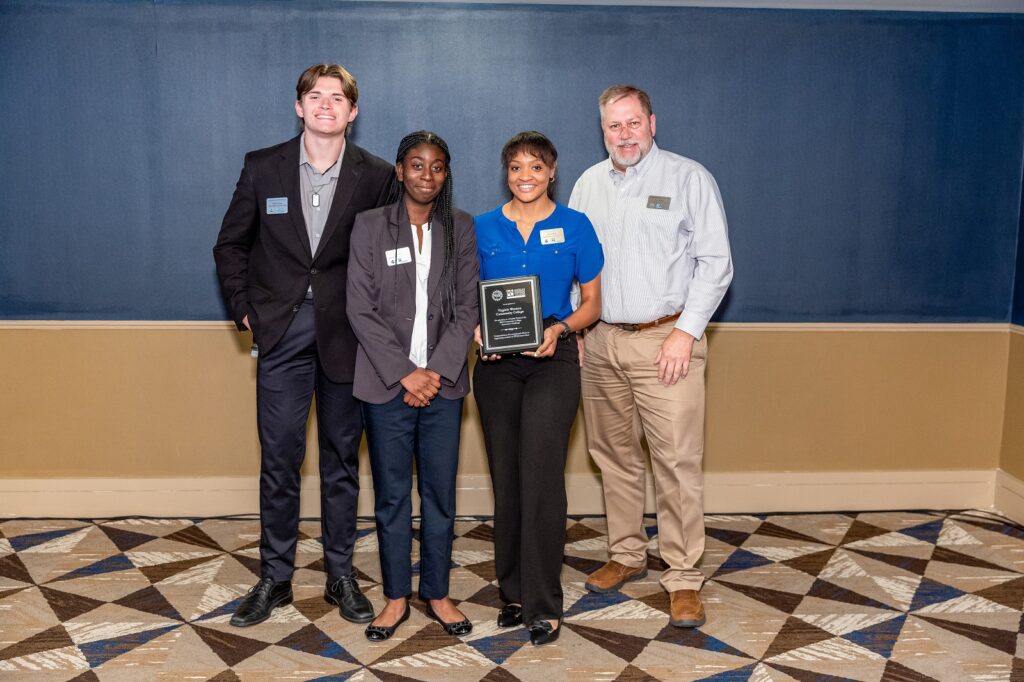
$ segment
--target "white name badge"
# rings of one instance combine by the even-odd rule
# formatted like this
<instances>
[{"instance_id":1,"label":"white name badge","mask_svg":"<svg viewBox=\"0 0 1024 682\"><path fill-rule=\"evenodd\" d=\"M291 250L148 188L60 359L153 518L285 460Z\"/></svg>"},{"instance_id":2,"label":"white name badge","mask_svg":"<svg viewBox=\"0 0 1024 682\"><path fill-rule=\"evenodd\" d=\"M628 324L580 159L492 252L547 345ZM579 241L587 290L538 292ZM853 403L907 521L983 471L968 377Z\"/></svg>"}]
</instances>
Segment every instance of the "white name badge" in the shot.
<instances>
[{"instance_id":1,"label":"white name badge","mask_svg":"<svg viewBox=\"0 0 1024 682\"><path fill-rule=\"evenodd\" d=\"M542 245L556 244L565 242L563 227L545 229L540 231L540 239Z\"/></svg>"},{"instance_id":2,"label":"white name badge","mask_svg":"<svg viewBox=\"0 0 1024 682\"><path fill-rule=\"evenodd\" d=\"M408 263L412 261L411 252L409 247L401 247L400 249L386 250L386 260L388 266L394 266L400 264Z\"/></svg>"}]
</instances>

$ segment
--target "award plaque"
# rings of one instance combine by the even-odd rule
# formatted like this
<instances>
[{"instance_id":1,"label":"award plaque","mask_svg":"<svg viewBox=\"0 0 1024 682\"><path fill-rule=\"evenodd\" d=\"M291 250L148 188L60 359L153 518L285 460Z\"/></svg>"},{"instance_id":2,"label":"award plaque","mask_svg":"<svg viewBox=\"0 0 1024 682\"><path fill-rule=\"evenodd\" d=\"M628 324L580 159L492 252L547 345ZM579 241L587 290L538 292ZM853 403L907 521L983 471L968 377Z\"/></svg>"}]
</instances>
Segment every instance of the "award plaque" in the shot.
<instances>
[{"instance_id":1,"label":"award plaque","mask_svg":"<svg viewBox=\"0 0 1024 682\"><path fill-rule=\"evenodd\" d=\"M539 280L535 274L530 276L485 280L479 282L482 351L485 355L535 350L542 344L543 336Z\"/></svg>"}]
</instances>

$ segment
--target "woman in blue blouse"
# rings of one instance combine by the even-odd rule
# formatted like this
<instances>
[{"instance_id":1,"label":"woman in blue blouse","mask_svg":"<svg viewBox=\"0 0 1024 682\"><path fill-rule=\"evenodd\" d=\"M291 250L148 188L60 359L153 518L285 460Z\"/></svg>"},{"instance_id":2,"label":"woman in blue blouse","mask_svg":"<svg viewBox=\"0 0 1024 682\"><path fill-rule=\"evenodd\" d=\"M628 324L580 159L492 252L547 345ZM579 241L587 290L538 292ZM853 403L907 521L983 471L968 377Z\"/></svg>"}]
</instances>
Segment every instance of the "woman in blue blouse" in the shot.
<instances>
[{"instance_id":1,"label":"woman in blue blouse","mask_svg":"<svg viewBox=\"0 0 1024 682\"><path fill-rule=\"evenodd\" d=\"M542 343L536 350L513 355L482 357L474 369L473 390L482 421L495 500L495 567L504 605L497 618L501 628L527 623L533 645L555 641L560 633L563 606L560 578L565 536L566 501L564 473L570 430L580 402L579 355L575 333L596 322L600 312L600 273L604 260L600 243L588 217L552 200L558 151L542 133L530 131L515 135L505 146L501 156L512 200L475 219L482 280L525 275L538 275L545 329ZM570 294L574 281L580 283L581 303L573 312Z\"/></svg>"}]
</instances>

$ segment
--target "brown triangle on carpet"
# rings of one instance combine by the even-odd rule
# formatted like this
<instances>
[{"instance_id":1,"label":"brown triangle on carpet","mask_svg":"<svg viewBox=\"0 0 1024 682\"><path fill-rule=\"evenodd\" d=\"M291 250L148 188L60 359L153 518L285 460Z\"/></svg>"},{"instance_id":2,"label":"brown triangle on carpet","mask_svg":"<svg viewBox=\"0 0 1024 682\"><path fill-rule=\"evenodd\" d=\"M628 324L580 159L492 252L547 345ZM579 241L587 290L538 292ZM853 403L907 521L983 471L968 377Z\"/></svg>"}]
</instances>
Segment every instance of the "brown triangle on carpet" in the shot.
<instances>
[{"instance_id":1,"label":"brown triangle on carpet","mask_svg":"<svg viewBox=\"0 0 1024 682\"><path fill-rule=\"evenodd\" d=\"M228 669L219 673L213 677L209 678L208 682L241 682L241 678L232 670Z\"/></svg>"},{"instance_id":2,"label":"brown triangle on carpet","mask_svg":"<svg viewBox=\"0 0 1024 682\"><path fill-rule=\"evenodd\" d=\"M9 589L0 589L0 602L7 597L18 593L22 591L31 587L29 584L24 586L11 588Z\"/></svg>"},{"instance_id":3,"label":"brown triangle on carpet","mask_svg":"<svg viewBox=\"0 0 1024 682\"><path fill-rule=\"evenodd\" d=\"M614 682L662 682L659 679L652 676L641 669L631 665L627 665L619 675L615 678Z\"/></svg>"},{"instance_id":4,"label":"brown triangle on carpet","mask_svg":"<svg viewBox=\"0 0 1024 682\"><path fill-rule=\"evenodd\" d=\"M890 530L878 527L860 520L855 519L838 545L844 545L888 534Z\"/></svg>"},{"instance_id":5,"label":"brown triangle on carpet","mask_svg":"<svg viewBox=\"0 0 1024 682\"><path fill-rule=\"evenodd\" d=\"M485 676L481 678L480 682L521 682L519 678L514 675L510 672L500 667L496 667L489 671Z\"/></svg>"},{"instance_id":6,"label":"brown triangle on carpet","mask_svg":"<svg viewBox=\"0 0 1024 682\"><path fill-rule=\"evenodd\" d=\"M757 601L791 615L803 600L805 595L790 593L772 589L752 586L720 580L716 580L717 584L729 588Z\"/></svg>"},{"instance_id":7,"label":"brown triangle on carpet","mask_svg":"<svg viewBox=\"0 0 1024 682\"><path fill-rule=\"evenodd\" d=\"M1007 567L997 565L975 557L955 551L943 546L937 546L933 552L931 557L932 561L937 561L959 565L1005 572Z\"/></svg>"},{"instance_id":8,"label":"brown triangle on carpet","mask_svg":"<svg viewBox=\"0 0 1024 682\"><path fill-rule=\"evenodd\" d=\"M277 646L284 647L312 655L329 657L335 660L339 660L356 665L361 665L360 661L353 657L341 644L336 642L315 625L311 623L277 642Z\"/></svg>"},{"instance_id":9,"label":"brown triangle on carpet","mask_svg":"<svg viewBox=\"0 0 1024 682\"><path fill-rule=\"evenodd\" d=\"M779 562L781 564L814 576L817 576L821 571L827 565L834 555L836 548L830 548L823 551L817 552L796 557Z\"/></svg>"},{"instance_id":10,"label":"brown triangle on carpet","mask_svg":"<svg viewBox=\"0 0 1024 682\"><path fill-rule=\"evenodd\" d=\"M264 650L272 644L261 641L192 624L192 628L207 646L228 666L233 666Z\"/></svg>"},{"instance_id":11,"label":"brown triangle on carpet","mask_svg":"<svg viewBox=\"0 0 1024 682\"><path fill-rule=\"evenodd\" d=\"M153 586L150 586L120 598L113 603L143 612L160 616L169 619L184 620L181 615L167 600L160 590Z\"/></svg>"},{"instance_id":12,"label":"brown triangle on carpet","mask_svg":"<svg viewBox=\"0 0 1024 682\"><path fill-rule=\"evenodd\" d=\"M1024 610L1024 577L1018 577L1000 584L985 588L972 593L994 602L1015 610Z\"/></svg>"},{"instance_id":13,"label":"brown triangle on carpet","mask_svg":"<svg viewBox=\"0 0 1024 682\"><path fill-rule=\"evenodd\" d=\"M912 557L899 554L891 554L883 552L876 552L847 546L846 551L907 571L916 575L924 575L924 574L930 559Z\"/></svg>"},{"instance_id":14,"label":"brown triangle on carpet","mask_svg":"<svg viewBox=\"0 0 1024 682\"><path fill-rule=\"evenodd\" d=\"M5 648L0 650L0 661L8 660L55 649L76 645L63 625L59 624L30 636Z\"/></svg>"},{"instance_id":15,"label":"brown triangle on carpet","mask_svg":"<svg viewBox=\"0 0 1024 682\"><path fill-rule=\"evenodd\" d=\"M45 586L40 586L39 590L55 614L62 622L70 620L104 605L104 601L62 591Z\"/></svg>"},{"instance_id":16,"label":"brown triangle on carpet","mask_svg":"<svg viewBox=\"0 0 1024 682\"><path fill-rule=\"evenodd\" d=\"M459 638L449 635L436 623L432 621L431 624L410 635L406 640L399 643L371 663L375 666L394 660L447 647L459 641ZM414 627L407 623L402 626L403 630Z\"/></svg>"},{"instance_id":17,"label":"brown triangle on carpet","mask_svg":"<svg viewBox=\"0 0 1024 682\"><path fill-rule=\"evenodd\" d=\"M833 638L834 635L801 619L790 616L775 637L762 658L768 659L776 655L821 642Z\"/></svg>"},{"instance_id":18,"label":"brown triangle on carpet","mask_svg":"<svg viewBox=\"0 0 1024 682\"><path fill-rule=\"evenodd\" d=\"M489 524L485 523L481 523L461 536L466 538L480 540L493 543L494 541L494 534L493 527Z\"/></svg>"},{"instance_id":19,"label":"brown triangle on carpet","mask_svg":"<svg viewBox=\"0 0 1024 682\"><path fill-rule=\"evenodd\" d=\"M211 561L217 555L199 557L159 564L138 567L138 569L151 583L155 584L207 562Z\"/></svg>"},{"instance_id":20,"label":"brown triangle on carpet","mask_svg":"<svg viewBox=\"0 0 1024 682\"><path fill-rule=\"evenodd\" d=\"M148 542L158 539L158 537L150 535L108 526L100 524L99 528L121 552L126 552Z\"/></svg>"},{"instance_id":21,"label":"brown triangle on carpet","mask_svg":"<svg viewBox=\"0 0 1024 682\"><path fill-rule=\"evenodd\" d=\"M489 560L481 562L462 566L484 581L491 582L496 580L495 560Z\"/></svg>"},{"instance_id":22,"label":"brown triangle on carpet","mask_svg":"<svg viewBox=\"0 0 1024 682\"><path fill-rule=\"evenodd\" d=\"M22 561L17 554L10 554L0 558L0 578L5 578L30 584L35 584L35 582Z\"/></svg>"},{"instance_id":23,"label":"brown triangle on carpet","mask_svg":"<svg viewBox=\"0 0 1024 682\"><path fill-rule=\"evenodd\" d=\"M751 535L759 535L820 545L826 545L821 540L778 525L766 520Z\"/></svg>"},{"instance_id":24,"label":"brown triangle on carpet","mask_svg":"<svg viewBox=\"0 0 1024 682\"><path fill-rule=\"evenodd\" d=\"M663 590L659 590L650 594L637 597L637 600L656 610L666 614L670 614L671 607L669 594Z\"/></svg>"},{"instance_id":25,"label":"brown triangle on carpet","mask_svg":"<svg viewBox=\"0 0 1024 682\"><path fill-rule=\"evenodd\" d=\"M893 609L888 605L856 592L819 578L812 585L806 595L828 600L861 606L868 606L881 609L889 610Z\"/></svg>"},{"instance_id":26,"label":"brown triangle on carpet","mask_svg":"<svg viewBox=\"0 0 1024 682\"><path fill-rule=\"evenodd\" d=\"M292 605L304 616L311 622L315 622L327 614L338 610L337 606L326 601L322 594L317 596L305 599L293 601Z\"/></svg>"},{"instance_id":27,"label":"brown triangle on carpet","mask_svg":"<svg viewBox=\"0 0 1024 682\"><path fill-rule=\"evenodd\" d=\"M783 673L800 682L850 682L850 678L844 677L838 677L815 671L811 671L784 665L777 663L769 663L770 667L775 669Z\"/></svg>"},{"instance_id":28,"label":"brown triangle on carpet","mask_svg":"<svg viewBox=\"0 0 1024 682\"><path fill-rule=\"evenodd\" d=\"M884 669L882 679L886 682L940 682L934 678L925 675L894 660L889 660Z\"/></svg>"},{"instance_id":29,"label":"brown triangle on carpet","mask_svg":"<svg viewBox=\"0 0 1024 682\"><path fill-rule=\"evenodd\" d=\"M373 674L382 682L420 682L415 678L408 677L386 671L385 670L371 669Z\"/></svg>"},{"instance_id":30,"label":"brown triangle on carpet","mask_svg":"<svg viewBox=\"0 0 1024 682\"><path fill-rule=\"evenodd\" d=\"M605 536L604 534L583 523L576 522L566 530L565 544L570 544L584 540L588 540Z\"/></svg>"},{"instance_id":31,"label":"brown triangle on carpet","mask_svg":"<svg viewBox=\"0 0 1024 682\"><path fill-rule=\"evenodd\" d=\"M504 606L504 602L501 597L499 588L492 584L488 584L483 587L464 601L474 604L499 609Z\"/></svg>"},{"instance_id":32,"label":"brown triangle on carpet","mask_svg":"<svg viewBox=\"0 0 1024 682\"><path fill-rule=\"evenodd\" d=\"M170 534L163 539L170 540L218 551L225 551L224 548L197 525L191 525L183 529Z\"/></svg>"},{"instance_id":33,"label":"brown triangle on carpet","mask_svg":"<svg viewBox=\"0 0 1024 682\"><path fill-rule=\"evenodd\" d=\"M650 639L613 631L583 626L573 623L563 623L563 626L605 650L624 660L628 663L633 661L644 649L650 643Z\"/></svg>"},{"instance_id":34,"label":"brown triangle on carpet","mask_svg":"<svg viewBox=\"0 0 1024 682\"><path fill-rule=\"evenodd\" d=\"M588 575L605 565L606 562L587 558L570 555L567 554L563 556L563 563L585 575Z\"/></svg>"},{"instance_id":35,"label":"brown triangle on carpet","mask_svg":"<svg viewBox=\"0 0 1024 682\"><path fill-rule=\"evenodd\" d=\"M67 681L68 682L100 682L98 675L92 670L87 670L81 674Z\"/></svg>"},{"instance_id":36,"label":"brown triangle on carpet","mask_svg":"<svg viewBox=\"0 0 1024 682\"><path fill-rule=\"evenodd\" d=\"M250 572L255 578L259 578L261 575L261 563L259 558L249 556L237 553L233 553L229 556Z\"/></svg>"},{"instance_id":37,"label":"brown triangle on carpet","mask_svg":"<svg viewBox=\"0 0 1024 682\"><path fill-rule=\"evenodd\" d=\"M1017 640L1017 633L1015 632L980 626L918 614L914 614L920 619L953 633L1011 655L1016 654Z\"/></svg>"}]
</instances>

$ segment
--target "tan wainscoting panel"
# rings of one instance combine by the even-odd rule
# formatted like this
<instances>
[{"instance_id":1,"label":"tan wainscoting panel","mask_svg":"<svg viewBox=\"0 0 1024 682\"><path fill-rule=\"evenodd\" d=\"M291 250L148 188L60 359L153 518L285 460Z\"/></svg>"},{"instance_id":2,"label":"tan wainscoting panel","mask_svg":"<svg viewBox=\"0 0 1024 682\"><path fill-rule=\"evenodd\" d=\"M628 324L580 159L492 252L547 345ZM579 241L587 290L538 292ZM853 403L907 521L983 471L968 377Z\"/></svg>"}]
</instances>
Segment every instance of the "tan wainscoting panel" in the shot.
<instances>
[{"instance_id":1,"label":"tan wainscoting panel","mask_svg":"<svg viewBox=\"0 0 1024 682\"><path fill-rule=\"evenodd\" d=\"M921 509L992 508L997 474L995 470L916 471L779 473L775 472L708 473L705 488L706 513L731 513ZM95 518L128 515L159 516L213 516L258 513L258 485L256 477L204 477L200 478L162 478L0 479L0 517L76 517ZM465 474L458 477L457 510L458 515L492 515L493 499L488 475ZM590 474L567 475L569 514L599 515L604 513L600 476ZM307 517L319 517L319 483L315 475L302 478L301 513ZM1024 503L1024 485L999 471L1005 500L1015 507L1004 510L1009 515ZM369 518L373 513L373 491L370 476L362 476L358 513ZM655 512L653 484L648 476L646 512ZM419 503L413 492L414 511Z\"/></svg>"},{"instance_id":2,"label":"tan wainscoting panel","mask_svg":"<svg viewBox=\"0 0 1024 682\"><path fill-rule=\"evenodd\" d=\"M795 325L719 324L711 327L705 468L710 473L995 469L1000 463L1009 340L1008 325ZM259 458L255 422L255 363L248 353L250 338L224 322L0 322L0 479L161 478L256 478ZM466 402L459 476L486 476L487 468L478 414L471 399ZM581 420L577 421L570 444L567 473L594 481L595 470L587 455ZM315 425L311 424L305 475L316 473Z\"/></svg>"},{"instance_id":3,"label":"tan wainscoting panel","mask_svg":"<svg viewBox=\"0 0 1024 682\"><path fill-rule=\"evenodd\" d=\"M1005 416L1002 435L1002 449L999 468L1019 479L1024 480L1024 327L1013 325L1011 329L1009 344L1005 407Z\"/></svg>"}]
</instances>

